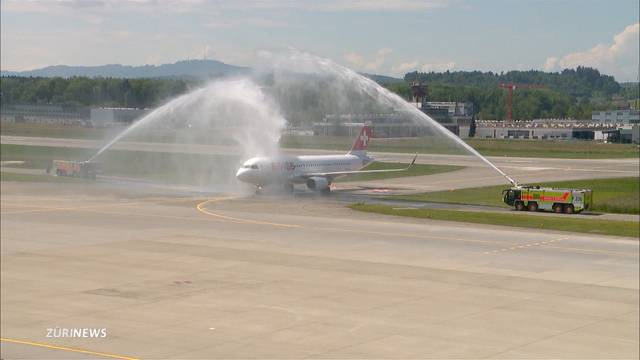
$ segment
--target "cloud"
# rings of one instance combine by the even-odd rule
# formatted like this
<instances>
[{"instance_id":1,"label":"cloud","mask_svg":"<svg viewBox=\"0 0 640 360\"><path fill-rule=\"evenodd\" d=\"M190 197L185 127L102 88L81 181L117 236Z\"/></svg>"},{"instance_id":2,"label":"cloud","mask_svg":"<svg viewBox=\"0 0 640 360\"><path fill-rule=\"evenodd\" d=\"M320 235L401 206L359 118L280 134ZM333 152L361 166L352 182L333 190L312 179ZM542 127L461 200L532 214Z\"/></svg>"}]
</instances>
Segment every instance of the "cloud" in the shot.
<instances>
[{"instance_id":1,"label":"cloud","mask_svg":"<svg viewBox=\"0 0 640 360\"><path fill-rule=\"evenodd\" d=\"M336 11L410 11L429 10L448 6L450 1L444 0L396 0L392 1L384 0L361 0L341 1L322 1L315 5L310 6L315 10Z\"/></svg>"},{"instance_id":2,"label":"cloud","mask_svg":"<svg viewBox=\"0 0 640 360\"><path fill-rule=\"evenodd\" d=\"M451 70L455 67L455 62L445 62L443 63L428 63L424 64L421 66L421 70L425 72L442 72L446 71Z\"/></svg>"},{"instance_id":3,"label":"cloud","mask_svg":"<svg viewBox=\"0 0 640 360\"><path fill-rule=\"evenodd\" d=\"M412 70L416 70L419 66L419 63L416 61L413 61L409 62L405 62L394 66L393 65L391 69L394 74L401 74L403 75L408 72Z\"/></svg>"},{"instance_id":4,"label":"cloud","mask_svg":"<svg viewBox=\"0 0 640 360\"><path fill-rule=\"evenodd\" d=\"M598 44L588 50L580 52L575 52L559 57L553 56L547 58L543 67L547 71L552 71L567 68L574 68L578 66L587 66L599 69L601 72L614 75L620 81L636 81L638 76L638 59L640 34L640 23L636 23L626 27L623 31L615 35L610 44Z\"/></svg>"},{"instance_id":5,"label":"cloud","mask_svg":"<svg viewBox=\"0 0 640 360\"><path fill-rule=\"evenodd\" d=\"M371 71L378 71L385 62L387 55L391 54L393 50L389 48L382 48L376 51L375 56L371 59L367 59L359 54L354 52L350 52L344 55L345 60L346 60L353 66L360 70Z\"/></svg>"},{"instance_id":6,"label":"cloud","mask_svg":"<svg viewBox=\"0 0 640 360\"><path fill-rule=\"evenodd\" d=\"M240 18L236 19L228 18L218 18L209 21L203 25L207 28L224 28L243 27L266 28L283 28L288 26L288 24L284 22L269 19L261 18Z\"/></svg>"},{"instance_id":7,"label":"cloud","mask_svg":"<svg viewBox=\"0 0 640 360\"><path fill-rule=\"evenodd\" d=\"M413 60L415 61L407 61L391 67L392 74L398 76L402 76L409 72L418 70L424 72L442 72L454 69L455 65L455 62L449 61L445 62L423 63Z\"/></svg>"},{"instance_id":8,"label":"cloud","mask_svg":"<svg viewBox=\"0 0 640 360\"><path fill-rule=\"evenodd\" d=\"M2 0L2 11L19 12L46 12L54 8L65 8L77 10L97 9L108 10L145 11L150 9L180 12L199 12L215 9L220 10L224 9L247 10L278 10L291 9L313 11L333 11L337 12L346 11L414 11L429 10L447 7L453 0L353 0L349 1L339 0L327 0L321 1L309 0L305 1L287 0L252 0L238 1L216 0L71 0Z\"/></svg>"},{"instance_id":9,"label":"cloud","mask_svg":"<svg viewBox=\"0 0 640 360\"><path fill-rule=\"evenodd\" d=\"M351 52L344 55L345 60L346 60L350 63L357 66L361 66L364 62L364 60L362 56L354 52Z\"/></svg>"},{"instance_id":10,"label":"cloud","mask_svg":"<svg viewBox=\"0 0 640 360\"><path fill-rule=\"evenodd\" d=\"M547 71L551 71L557 68L559 59L556 57L548 57L546 60L544 65L543 66L544 70Z\"/></svg>"},{"instance_id":11,"label":"cloud","mask_svg":"<svg viewBox=\"0 0 640 360\"><path fill-rule=\"evenodd\" d=\"M20 13L48 13L52 12L58 14L73 12L119 12L132 11L145 12L151 10L155 10L174 13L189 12L196 11L209 3L203 0L94 0L59 0L55 1L49 0L2 0L1 7L3 12Z\"/></svg>"}]
</instances>

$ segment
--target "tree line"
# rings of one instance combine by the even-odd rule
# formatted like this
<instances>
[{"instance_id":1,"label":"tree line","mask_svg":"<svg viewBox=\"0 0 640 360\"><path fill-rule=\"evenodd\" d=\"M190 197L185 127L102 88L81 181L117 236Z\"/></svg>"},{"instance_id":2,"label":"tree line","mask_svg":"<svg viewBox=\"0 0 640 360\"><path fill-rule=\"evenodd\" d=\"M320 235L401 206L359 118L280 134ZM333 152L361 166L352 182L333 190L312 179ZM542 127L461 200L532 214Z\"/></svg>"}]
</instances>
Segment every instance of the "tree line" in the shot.
<instances>
[{"instance_id":1,"label":"tree line","mask_svg":"<svg viewBox=\"0 0 640 360\"><path fill-rule=\"evenodd\" d=\"M513 91L513 118L527 120L538 118L560 118L591 119L591 111L625 107L628 101L638 103L638 83L619 84L612 76L602 74L596 69L585 67L578 67L574 69L568 69L555 73L532 70L528 71L511 71L504 73L482 72L478 71L434 72L425 73L417 72L407 73L404 78L405 82L387 85L389 89L407 98L411 98L411 85L417 82L426 83L428 91L427 99L431 101L450 101L473 102L478 119L504 119L506 114L507 90L497 87L501 83L530 84L540 85L544 88L528 89L524 88Z\"/></svg>"},{"instance_id":2,"label":"tree line","mask_svg":"<svg viewBox=\"0 0 640 360\"><path fill-rule=\"evenodd\" d=\"M193 85L193 81L172 78L162 79L136 79L73 77L69 78L1 77L0 82L0 99L3 104L45 104L90 106L149 108L154 107L167 99L184 93Z\"/></svg>"},{"instance_id":3,"label":"tree line","mask_svg":"<svg viewBox=\"0 0 640 360\"><path fill-rule=\"evenodd\" d=\"M537 71L511 71L504 73L465 71L434 73L411 72L405 75L404 81L384 84L388 89L407 99L411 99L411 85L415 82L425 82L428 90L427 99L431 101L446 101L473 102L477 119L505 119L507 91L497 86L503 82L544 85L542 89L518 89L514 91L513 108L515 119L560 118L589 119L592 111L619 107L627 100L638 102L638 83L619 84L610 76L601 74L594 68L579 67L556 73ZM0 100L1 104L48 104L82 106L153 108L174 97L202 85L202 81L195 78L153 78L131 79L95 77L45 78L8 76L0 78ZM281 101L284 113L291 116L294 123L319 121L326 112L350 111L360 113L373 109L381 111L372 99L364 99L344 91L332 91L327 95L324 90L331 89L331 83L323 83L315 81L298 81L296 85L305 84L294 89L273 88L269 91ZM335 98L346 95L347 99Z\"/></svg>"}]
</instances>

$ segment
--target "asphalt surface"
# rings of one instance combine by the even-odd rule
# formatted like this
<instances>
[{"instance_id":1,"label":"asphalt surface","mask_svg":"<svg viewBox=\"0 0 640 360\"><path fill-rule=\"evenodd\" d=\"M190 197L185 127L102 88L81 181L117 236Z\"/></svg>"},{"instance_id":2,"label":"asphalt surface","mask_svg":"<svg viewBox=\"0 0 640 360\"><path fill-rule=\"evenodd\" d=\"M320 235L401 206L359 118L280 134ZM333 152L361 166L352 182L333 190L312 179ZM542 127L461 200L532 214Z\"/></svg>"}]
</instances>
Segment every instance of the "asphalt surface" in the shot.
<instances>
[{"instance_id":1,"label":"asphalt surface","mask_svg":"<svg viewBox=\"0 0 640 360\"><path fill-rule=\"evenodd\" d=\"M317 196L239 198L143 186L103 183L36 183L2 182L1 271L1 358L170 358L193 359L232 358L359 358L493 358L497 359L576 358L630 359L639 357L639 239L576 234L381 216L350 211L340 202ZM106 337L47 337L47 329L86 329L106 329Z\"/></svg>"},{"instance_id":2,"label":"asphalt surface","mask_svg":"<svg viewBox=\"0 0 640 360\"><path fill-rule=\"evenodd\" d=\"M383 216L354 212L345 207L345 202L382 195L504 184L505 179L474 157L449 155L422 155L419 163L462 165L466 169L436 175L336 184L337 196L326 198L302 192L295 197L216 195L188 187L163 186L143 181L107 177L95 183L1 183L1 358L27 358L180 358L184 359L225 358L527 358L639 358L639 239L576 234ZM521 183L588 178L639 176L637 159L592 160L489 158ZM164 144L123 142L116 145L119 149L236 155L237 149L225 146L175 146ZM1 143L96 148L103 143L91 140L13 137L2 136ZM48 330L81 329L105 329L106 337L49 337ZM405 154L373 153L379 161L405 162L411 157ZM455 207L455 205L397 203L401 206ZM42 170L5 168L1 170L36 174ZM292 153L338 153L318 150L286 150ZM480 206L477 211L497 211Z\"/></svg>"},{"instance_id":3,"label":"asphalt surface","mask_svg":"<svg viewBox=\"0 0 640 360\"><path fill-rule=\"evenodd\" d=\"M393 194L444 190L492 185L509 184L505 178L476 157L469 155L452 155L430 154L418 156L417 162L424 164L457 165L467 167L459 171L427 176L407 177L375 181L341 184L341 188L357 191L359 187L382 188L382 192ZM640 175L640 164L637 159L576 159L487 157L491 162L521 183L531 183L566 180L634 176ZM237 147L224 145L178 144L134 142L122 141L116 144L113 149L147 151L191 153L197 154L236 155L240 152ZM105 142L97 140L10 136L1 136L0 141L4 144L32 145L62 147L99 148ZM410 162L412 154L371 152L370 155L379 161L400 162ZM338 154L344 152L336 151L305 149L287 149L283 151L293 154Z\"/></svg>"}]
</instances>

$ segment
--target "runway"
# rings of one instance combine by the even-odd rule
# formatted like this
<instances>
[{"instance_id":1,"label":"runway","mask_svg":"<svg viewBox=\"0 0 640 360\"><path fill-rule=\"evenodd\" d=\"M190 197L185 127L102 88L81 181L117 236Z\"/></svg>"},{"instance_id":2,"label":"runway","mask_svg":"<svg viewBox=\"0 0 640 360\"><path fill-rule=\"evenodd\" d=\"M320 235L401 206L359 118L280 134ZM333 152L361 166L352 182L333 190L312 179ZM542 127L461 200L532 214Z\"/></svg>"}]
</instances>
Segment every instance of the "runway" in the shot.
<instances>
[{"instance_id":1,"label":"runway","mask_svg":"<svg viewBox=\"0 0 640 360\"><path fill-rule=\"evenodd\" d=\"M332 199L310 196L277 198L171 192L149 188L132 190L106 183L71 184L2 182L1 274L2 286L2 358L273 358L495 358L637 358L639 354L639 241L635 239L388 217L354 212ZM106 338L46 337L48 328L106 328Z\"/></svg>"},{"instance_id":2,"label":"runway","mask_svg":"<svg viewBox=\"0 0 640 360\"><path fill-rule=\"evenodd\" d=\"M640 164L637 158L625 159L574 159L544 158L488 157L490 161L521 183L535 183L568 180L636 176L640 175ZM471 155L420 154L417 159L417 163L426 164L463 166L466 168L459 171L426 176L405 177L375 181L344 183L341 188L357 191L361 187L390 188L389 194L398 194L446 190L493 185L508 184L506 179L476 157ZM139 151L172 152L217 155L237 155L240 151L237 147L229 145L175 144L169 143L135 142L120 141L113 149ZM105 143L97 140L14 136L1 136L0 141L5 144L61 147L98 148ZM371 156L378 161L407 163L412 159L412 154L370 152ZM283 149L286 153L299 155L312 154L340 154L345 152L313 149Z\"/></svg>"}]
</instances>

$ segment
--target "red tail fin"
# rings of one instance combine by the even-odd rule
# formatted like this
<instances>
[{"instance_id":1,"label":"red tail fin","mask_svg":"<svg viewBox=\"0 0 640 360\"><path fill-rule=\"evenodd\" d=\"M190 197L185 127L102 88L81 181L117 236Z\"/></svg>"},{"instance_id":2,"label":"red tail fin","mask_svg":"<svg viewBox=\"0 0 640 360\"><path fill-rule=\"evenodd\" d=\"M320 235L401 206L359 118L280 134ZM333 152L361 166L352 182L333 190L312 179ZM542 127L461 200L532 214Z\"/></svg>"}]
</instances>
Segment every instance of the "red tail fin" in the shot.
<instances>
[{"instance_id":1,"label":"red tail fin","mask_svg":"<svg viewBox=\"0 0 640 360\"><path fill-rule=\"evenodd\" d=\"M366 152L369 142L373 136L373 129L369 125L365 125L360 132L355 141L350 152L354 152L357 151L362 152Z\"/></svg>"}]
</instances>

